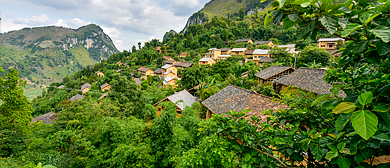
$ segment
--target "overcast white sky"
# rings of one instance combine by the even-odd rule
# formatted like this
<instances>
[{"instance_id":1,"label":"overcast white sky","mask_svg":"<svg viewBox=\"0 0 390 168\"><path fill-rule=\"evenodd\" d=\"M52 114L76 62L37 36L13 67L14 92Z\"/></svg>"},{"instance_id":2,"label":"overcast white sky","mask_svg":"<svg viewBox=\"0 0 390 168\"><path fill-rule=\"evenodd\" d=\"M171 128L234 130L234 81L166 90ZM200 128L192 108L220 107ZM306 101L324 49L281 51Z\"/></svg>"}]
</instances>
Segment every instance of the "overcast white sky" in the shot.
<instances>
[{"instance_id":1,"label":"overcast white sky","mask_svg":"<svg viewBox=\"0 0 390 168\"><path fill-rule=\"evenodd\" d=\"M27 27L36 27L53 25L74 28L74 29L92 23L96 24L102 27L105 33L109 35L112 39L117 48L121 51L128 50L139 42L144 42L156 38L162 40L163 34L171 29L181 31L185 25L188 18L195 12L201 9L209 0L115 0L0 0L1 20L1 31L2 33Z\"/></svg>"}]
</instances>

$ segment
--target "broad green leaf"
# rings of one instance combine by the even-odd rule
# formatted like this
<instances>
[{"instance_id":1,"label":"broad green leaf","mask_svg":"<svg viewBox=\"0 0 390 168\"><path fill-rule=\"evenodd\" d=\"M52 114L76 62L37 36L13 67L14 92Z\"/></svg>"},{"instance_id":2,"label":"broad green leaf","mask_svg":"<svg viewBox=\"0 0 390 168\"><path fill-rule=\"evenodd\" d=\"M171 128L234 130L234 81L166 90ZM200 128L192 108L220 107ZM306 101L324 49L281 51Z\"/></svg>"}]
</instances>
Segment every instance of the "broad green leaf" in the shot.
<instances>
[{"instance_id":1,"label":"broad green leaf","mask_svg":"<svg viewBox=\"0 0 390 168\"><path fill-rule=\"evenodd\" d=\"M353 112L356 108L356 105L354 103L348 102L343 102L339 104L339 106L338 104L334 110L333 108L333 113L337 114L344 113L349 113Z\"/></svg>"},{"instance_id":2,"label":"broad green leaf","mask_svg":"<svg viewBox=\"0 0 390 168\"><path fill-rule=\"evenodd\" d=\"M355 54L363 52L368 46L367 41L360 41L358 42L353 44L353 53L355 53Z\"/></svg>"},{"instance_id":3,"label":"broad green leaf","mask_svg":"<svg viewBox=\"0 0 390 168\"><path fill-rule=\"evenodd\" d=\"M295 22L290 20L288 17L285 17L283 20L283 29L285 30L291 28L293 25L294 27Z\"/></svg>"},{"instance_id":4,"label":"broad green leaf","mask_svg":"<svg viewBox=\"0 0 390 168\"><path fill-rule=\"evenodd\" d=\"M305 8L305 7L309 6L312 1L313 0L296 0L294 1L290 4L299 5L300 5Z\"/></svg>"},{"instance_id":5,"label":"broad green leaf","mask_svg":"<svg viewBox=\"0 0 390 168\"><path fill-rule=\"evenodd\" d=\"M338 156L338 151L336 150L332 150L328 152L327 151L325 158L329 160L330 160Z\"/></svg>"},{"instance_id":6,"label":"broad green leaf","mask_svg":"<svg viewBox=\"0 0 390 168\"><path fill-rule=\"evenodd\" d=\"M342 149L338 152L351 155L351 151L347 148L344 148Z\"/></svg>"},{"instance_id":7,"label":"broad green leaf","mask_svg":"<svg viewBox=\"0 0 390 168\"><path fill-rule=\"evenodd\" d=\"M298 37L302 37L305 36L305 35L310 33L315 27L315 23L316 23L314 20L309 23L304 24L298 31L297 33Z\"/></svg>"},{"instance_id":8,"label":"broad green leaf","mask_svg":"<svg viewBox=\"0 0 390 168\"><path fill-rule=\"evenodd\" d=\"M363 139L367 140L372 136L374 135L377 130L378 123L378 119L376 115L373 113L369 111L365 110L358 110L360 111L353 113L351 121L352 121L352 125L357 134L359 134Z\"/></svg>"},{"instance_id":9,"label":"broad green leaf","mask_svg":"<svg viewBox=\"0 0 390 168\"><path fill-rule=\"evenodd\" d=\"M286 0L276 0L279 4L279 8L283 7L286 2Z\"/></svg>"},{"instance_id":10,"label":"broad green leaf","mask_svg":"<svg viewBox=\"0 0 390 168\"><path fill-rule=\"evenodd\" d=\"M374 111L384 113L384 112L388 112L390 109L388 105L386 104L377 104L379 105L375 105L373 109Z\"/></svg>"},{"instance_id":11,"label":"broad green leaf","mask_svg":"<svg viewBox=\"0 0 390 168\"><path fill-rule=\"evenodd\" d=\"M366 92L359 95L358 100L361 105L366 105L371 103L373 99L373 95L371 91L370 92Z\"/></svg>"},{"instance_id":12,"label":"broad green leaf","mask_svg":"<svg viewBox=\"0 0 390 168\"><path fill-rule=\"evenodd\" d=\"M375 44L377 48L377 50L380 56L387 54L390 52L390 45L387 44L382 41L378 41L378 43L375 43Z\"/></svg>"},{"instance_id":13,"label":"broad green leaf","mask_svg":"<svg viewBox=\"0 0 390 168\"><path fill-rule=\"evenodd\" d=\"M337 31L336 25L337 27L337 21L333 19L330 17L322 16L319 20L323 26L327 29L330 34L335 34L333 33Z\"/></svg>"},{"instance_id":14,"label":"broad green leaf","mask_svg":"<svg viewBox=\"0 0 390 168\"><path fill-rule=\"evenodd\" d=\"M387 134L383 133L378 133L380 134L377 134L371 137L374 139L376 139L382 141L386 141L390 142L390 138Z\"/></svg>"},{"instance_id":15,"label":"broad green leaf","mask_svg":"<svg viewBox=\"0 0 390 168\"><path fill-rule=\"evenodd\" d=\"M339 9L337 9L346 13L350 13L351 11L348 7L344 6L340 7Z\"/></svg>"},{"instance_id":16,"label":"broad green leaf","mask_svg":"<svg viewBox=\"0 0 390 168\"><path fill-rule=\"evenodd\" d=\"M314 156L317 160L321 160L323 156L322 149L322 148L317 145L313 145L315 146L312 146L311 151Z\"/></svg>"},{"instance_id":17,"label":"broad green leaf","mask_svg":"<svg viewBox=\"0 0 390 168\"><path fill-rule=\"evenodd\" d=\"M328 96L329 98L329 94L326 94L319 96L316 100L312 102L311 106L313 106L318 103L318 102L327 98Z\"/></svg>"},{"instance_id":18,"label":"broad green leaf","mask_svg":"<svg viewBox=\"0 0 390 168\"><path fill-rule=\"evenodd\" d=\"M377 36L377 37L381 38L383 42L388 43L390 40L390 28L388 27L381 26L383 27L378 27L374 29L370 30L370 32L371 32Z\"/></svg>"},{"instance_id":19,"label":"broad green leaf","mask_svg":"<svg viewBox=\"0 0 390 168\"><path fill-rule=\"evenodd\" d=\"M337 162L340 168L350 168L350 164L349 160L343 157L339 157L337 160Z\"/></svg>"},{"instance_id":20,"label":"broad green leaf","mask_svg":"<svg viewBox=\"0 0 390 168\"><path fill-rule=\"evenodd\" d=\"M328 148L330 148L332 150L336 150L337 152L337 148L335 146L331 145L329 145Z\"/></svg>"},{"instance_id":21,"label":"broad green leaf","mask_svg":"<svg viewBox=\"0 0 390 168\"><path fill-rule=\"evenodd\" d=\"M295 127L295 126L291 124L287 124L287 125L283 127L286 128Z\"/></svg>"},{"instance_id":22,"label":"broad green leaf","mask_svg":"<svg viewBox=\"0 0 390 168\"><path fill-rule=\"evenodd\" d=\"M348 19L346 18L339 18L338 24L344 29L346 28L348 23Z\"/></svg>"},{"instance_id":23,"label":"broad green leaf","mask_svg":"<svg viewBox=\"0 0 390 168\"><path fill-rule=\"evenodd\" d=\"M295 21L299 19L299 15L297 14L289 14L288 17L290 20L295 22Z\"/></svg>"},{"instance_id":24,"label":"broad green leaf","mask_svg":"<svg viewBox=\"0 0 390 168\"><path fill-rule=\"evenodd\" d=\"M355 23L352 23L348 24L344 30L345 31L342 31L341 37L345 37L349 35L353 32L362 27L364 26L362 25L360 25Z\"/></svg>"},{"instance_id":25,"label":"broad green leaf","mask_svg":"<svg viewBox=\"0 0 390 168\"><path fill-rule=\"evenodd\" d=\"M266 15L264 22L264 27L266 28L272 20L274 18L272 16L273 12L270 12L270 13Z\"/></svg>"},{"instance_id":26,"label":"broad green leaf","mask_svg":"<svg viewBox=\"0 0 390 168\"><path fill-rule=\"evenodd\" d=\"M368 13L363 13L359 18L359 19L362 23L366 25L368 23L376 17L382 13L376 13L366 12Z\"/></svg>"},{"instance_id":27,"label":"broad green leaf","mask_svg":"<svg viewBox=\"0 0 390 168\"><path fill-rule=\"evenodd\" d=\"M246 153L244 159L244 161L248 162L248 160L249 162L252 157L250 153Z\"/></svg>"},{"instance_id":28,"label":"broad green leaf","mask_svg":"<svg viewBox=\"0 0 390 168\"><path fill-rule=\"evenodd\" d=\"M338 131L339 131L343 130L346 124L350 121L352 114L353 113L350 113L346 114L341 114L337 119L335 123L336 129Z\"/></svg>"},{"instance_id":29,"label":"broad green leaf","mask_svg":"<svg viewBox=\"0 0 390 168\"><path fill-rule=\"evenodd\" d=\"M346 145L346 143L345 142L341 142L337 144L337 149L339 150L343 149Z\"/></svg>"},{"instance_id":30,"label":"broad green leaf","mask_svg":"<svg viewBox=\"0 0 390 168\"><path fill-rule=\"evenodd\" d=\"M50 165L46 165L41 168L57 168L54 166Z\"/></svg>"},{"instance_id":31,"label":"broad green leaf","mask_svg":"<svg viewBox=\"0 0 390 168\"><path fill-rule=\"evenodd\" d=\"M337 135L336 140L337 140L342 137L343 134L344 136L345 132L339 132Z\"/></svg>"}]
</instances>

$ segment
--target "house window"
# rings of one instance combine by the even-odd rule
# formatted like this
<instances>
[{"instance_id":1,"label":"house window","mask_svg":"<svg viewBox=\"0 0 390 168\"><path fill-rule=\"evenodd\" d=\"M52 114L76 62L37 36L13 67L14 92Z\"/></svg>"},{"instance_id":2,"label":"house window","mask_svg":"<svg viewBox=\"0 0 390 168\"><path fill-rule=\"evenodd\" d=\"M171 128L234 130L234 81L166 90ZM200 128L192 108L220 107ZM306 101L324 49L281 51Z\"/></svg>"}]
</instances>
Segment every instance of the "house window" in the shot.
<instances>
[{"instance_id":1,"label":"house window","mask_svg":"<svg viewBox=\"0 0 390 168\"><path fill-rule=\"evenodd\" d=\"M257 58L257 56L254 57Z\"/></svg>"},{"instance_id":2,"label":"house window","mask_svg":"<svg viewBox=\"0 0 390 168\"><path fill-rule=\"evenodd\" d=\"M329 48L333 48L334 45L333 44L329 44Z\"/></svg>"},{"instance_id":3,"label":"house window","mask_svg":"<svg viewBox=\"0 0 390 168\"><path fill-rule=\"evenodd\" d=\"M326 45L322 45L320 46L324 48L325 46Z\"/></svg>"}]
</instances>

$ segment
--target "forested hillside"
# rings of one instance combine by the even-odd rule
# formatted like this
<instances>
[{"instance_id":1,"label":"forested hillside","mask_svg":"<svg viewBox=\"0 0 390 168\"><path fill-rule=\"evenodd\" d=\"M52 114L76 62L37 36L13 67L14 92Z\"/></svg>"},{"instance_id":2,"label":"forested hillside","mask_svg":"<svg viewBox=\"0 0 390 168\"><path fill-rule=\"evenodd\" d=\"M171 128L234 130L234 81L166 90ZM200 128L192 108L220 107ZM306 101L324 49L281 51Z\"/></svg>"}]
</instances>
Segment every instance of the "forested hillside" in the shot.
<instances>
[{"instance_id":1,"label":"forested hillside","mask_svg":"<svg viewBox=\"0 0 390 168\"><path fill-rule=\"evenodd\" d=\"M8 32L0 35L0 64L8 73L8 68L16 68L20 73L20 77L27 78L32 82L36 84L49 84L52 82L57 82L62 80L62 78L75 72L89 65L92 65L114 53L118 52L108 35L104 34L103 30L98 25L88 25L75 30L67 28L50 26L49 27L27 28L17 31Z\"/></svg>"},{"instance_id":2,"label":"forested hillside","mask_svg":"<svg viewBox=\"0 0 390 168\"><path fill-rule=\"evenodd\" d=\"M30 103L23 94L24 82L19 78L17 69L11 69L0 80L0 167L19 167L34 168L43 166L68 167L219 167L236 168L267 167L389 167L390 142L390 42L389 1L380 0L334 1L275 1L268 12L263 11L243 18L213 17L209 22L198 25L191 25L184 34L171 32L163 41L151 40L142 47L140 43L131 50L115 53L100 62L76 72L58 82L54 82L39 96ZM206 64L200 65L199 59L223 49L238 48L245 52ZM315 43L321 37L340 37L347 42L335 45L338 51L332 54ZM248 61L247 50L269 51L271 61L260 65L253 61ZM291 72L271 82L261 83L262 79L258 74L277 73L273 69L287 69ZM295 85L283 85L280 92L276 90L280 79L297 81L308 88ZM254 41L267 40L267 43L258 45L235 40L247 38ZM177 82L171 85L165 80L173 76L160 76L172 73L174 68ZM297 51L290 52L280 45L294 43ZM269 45L272 40L274 47Z\"/></svg>"}]
</instances>

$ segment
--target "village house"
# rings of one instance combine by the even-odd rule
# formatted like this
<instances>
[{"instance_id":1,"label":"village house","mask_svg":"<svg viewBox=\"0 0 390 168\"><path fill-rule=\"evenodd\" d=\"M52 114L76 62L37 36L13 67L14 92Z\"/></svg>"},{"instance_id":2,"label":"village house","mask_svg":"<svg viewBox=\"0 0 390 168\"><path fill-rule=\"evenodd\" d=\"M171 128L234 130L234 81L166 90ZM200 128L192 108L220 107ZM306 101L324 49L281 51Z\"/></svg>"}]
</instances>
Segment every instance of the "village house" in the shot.
<instances>
[{"instance_id":1,"label":"village house","mask_svg":"<svg viewBox=\"0 0 390 168\"><path fill-rule=\"evenodd\" d=\"M217 61L226 60L228 58L232 56L230 55L220 55L219 57L218 55Z\"/></svg>"},{"instance_id":2,"label":"village house","mask_svg":"<svg viewBox=\"0 0 390 168\"><path fill-rule=\"evenodd\" d=\"M211 65L217 62L212 58L203 58L199 60L199 66L204 65Z\"/></svg>"},{"instance_id":3,"label":"village house","mask_svg":"<svg viewBox=\"0 0 390 168\"><path fill-rule=\"evenodd\" d=\"M275 85L276 84L275 88L275 92L278 93L282 90L283 90L290 86L293 86L299 89L304 90L309 92L313 92L316 94L330 94L330 90L332 87L331 85L326 83L323 79L323 78L325 74L325 69L321 69L307 68L302 67L288 75L282 77L274 81ZM342 97L346 97L345 93L341 90L340 95Z\"/></svg>"},{"instance_id":4,"label":"village house","mask_svg":"<svg viewBox=\"0 0 390 168\"><path fill-rule=\"evenodd\" d=\"M156 46L156 50L159 54L163 51L161 51L161 47L159 45L157 48Z\"/></svg>"},{"instance_id":5,"label":"village house","mask_svg":"<svg viewBox=\"0 0 390 168\"><path fill-rule=\"evenodd\" d=\"M231 110L236 111L251 109L251 111L247 113L250 119L251 116L256 116L260 117L265 121L266 116L262 115L262 110L271 110L269 109L275 110L288 108L284 105L281 105L277 102L273 102L273 99L270 97L255 93L255 92L245 89L232 85L226 87L202 102L202 103L207 109L207 113L206 118L210 118L214 115L218 114L225 113Z\"/></svg>"},{"instance_id":6,"label":"village house","mask_svg":"<svg viewBox=\"0 0 390 168\"><path fill-rule=\"evenodd\" d=\"M253 44L253 42L251 38L247 38L243 39L238 39L237 38L236 43L248 43Z\"/></svg>"},{"instance_id":7,"label":"village house","mask_svg":"<svg viewBox=\"0 0 390 168\"><path fill-rule=\"evenodd\" d=\"M47 124L51 124L52 122L52 120L56 119L57 115L52 112L51 112L44 114L36 117L32 119L32 122L31 120L30 125L34 124L35 122L42 121L42 123Z\"/></svg>"},{"instance_id":8,"label":"village house","mask_svg":"<svg viewBox=\"0 0 390 168\"><path fill-rule=\"evenodd\" d=\"M264 84L269 82L273 82L277 79L281 77L289 74L295 71L295 69L291 67L287 66L276 66L274 65L255 74L256 77L258 77L258 84Z\"/></svg>"},{"instance_id":9,"label":"village house","mask_svg":"<svg viewBox=\"0 0 390 168\"><path fill-rule=\"evenodd\" d=\"M77 100L81 100L85 97L83 95L77 94L75 95L68 100L69 101L75 102Z\"/></svg>"},{"instance_id":10,"label":"village house","mask_svg":"<svg viewBox=\"0 0 390 168\"><path fill-rule=\"evenodd\" d=\"M64 87L66 86L62 85L57 88L60 89L66 88Z\"/></svg>"},{"instance_id":11,"label":"village house","mask_svg":"<svg viewBox=\"0 0 390 168\"><path fill-rule=\"evenodd\" d=\"M254 50L249 50L245 51L244 55L245 53L245 63L250 62L248 61L253 61L253 54Z\"/></svg>"},{"instance_id":12,"label":"village house","mask_svg":"<svg viewBox=\"0 0 390 168\"><path fill-rule=\"evenodd\" d=\"M174 78L177 78L177 68L174 66L167 64L168 65L163 65L165 66L161 67L162 71L162 74L164 78L168 78L166 77L170 76Z\"/></svg>"},{"instance_id":13,"label":"village house","mask_svg":"<svg viewBox=\"0 0 390 168\"><path fill-rule=\"evenodd\" d=\"M272 48L275 46L273 42L271 41L257 41L253 43L257 45L255 46L258 47L260 45L266 44Z\"/></svg>"},{"instance_id":14,"label":"village house","mask_svg":"<svg viewBox=\"0 0 390 168\"><path fill-rule=\"evenodd\" d=\"M296 44L287 44L283 45L278 45L279 48L291 49L295 49Z\"/></svg>"},{"instance_id":15,"label":"village house","mask_svg":"<svg viewBox=\"0 0 390 168\"><path fill-rule=\"evenodd\" d=\"M173 78L172 76L168 76L168 77L164 79L163 84L165 87L170 86L175 86L177 81L177 78Z\"/></svg>"},{"instance_id":16,"label":"village house","mask_svg":"<svg viewBox=\"0 0 390 168\"><path fill-rule=\"evenodd\" d=\"M108 90L110 90L111 87L112 86L107 83L106 83L101 86L100 87L102 92L104 92Z\"/></svg>"},{"instance_id":17,"label":"village house","mask_svg":"<svg viewBox=\"0 0 390 168\"><path fill-rule=\"evenodd\" d=\"M98 77L104 77L104 73L100 72L101 71L97 71L96 73Z\"/></svg>"},{"instance_id":18,"label":"village house","mask_svg":"<svg viewBox=\"0 0 390 168\"><path fill-rule=\"evenodd\" d=\"M270 57L263 57L259 59L258 62L259 67L263 67L264 65L264 64L273 62L275 59Z\"/></svg>"},{"instance_id":19,"label":"village house","mask_svg":"<svg viewBox=\"0 0 390 168\"><path fill-rule=\"evenodd\" d=\"M339 40L343 41L344 44L345 40L341 38L321 38L317 41L318 43L317 47L322 48L328 51L328 52L332 52L336 50L336 46L337 46Z\"/></svg>"},{"instance_id":20,"label":"village house","mask_svg":"<svg viewBox=\"0 0 390 168\"><path fill-rule=\"evenodd\" d=\"M168 64L171 65L175 64L177 62L174 60L166 60L165 62L164 60L164 65Z\"/></svg>"},{"instance_id":21,"label":"village house","mask_svg":"<svg viewBox=\"0 0 390 168\"><path fill-rule=\"evenodd\" d=\"M186 90L182 90L182 91L176 93L172 95L167 97L164 99L160 101L153 105L157 108L158 114L160 114L162 110L162 108L160 105L160 103L169 101L175 104L176 106L176 110L178 114L178 116L179 118L181 114L185 107L189 106L190 107L191 107L193 103L198 102L197 99L197 97L195 97L192 95Z\"/></svg>"},{"instance_id":22,"label":"village house","mask_svg":"<svg viewBox=\"0 0 390 168\"><path fill-rule=\"evenodd\" d=\"M231 51L231 55L244 55L244 51L245 52L247 48L233 48Z\"/></svg>"},{"instance_id":23,"label":"village house","mask_svg":"<svg viewBox=\"0 0 390 168\"><path fill-rule=\"evenodd\" d=\"M117 73L119 73L123 70L121 69L116 70Z\"/></svg>"},{"instance_id":24,"label":"village house","mask_svg":"<svg viewBox=\"0 0 390 168\"><path fill-rule=\"evenodd\" d=\"M87 92L91 89L91 84L87 83L85 83L85 84L81 86L81 90L83 94Z\"/></svg>"},{"instance_id":25,"label":"village house","mask_svg":"<svg viewBox=\"0 0 390 168\"><path fill-rule=\"evenodd\" d=\"M174 66L183 70L186 68L191 67L192 67L193 63L181 62L177 62L173 64Z\"/></svg>"},{"instance_id":26,"label":"village house","mask_svg":"<svg viewBox=\"0 0 390 168\"><path fill-rule=\"evenodd\" d=\"M162 57L166 60L174 60L172 57L168 56L164 56Z\"/></svg>"},{"instance_id":27,"label":"village house","mask_svg":"<svg viewBox=\"0 0 390 168\"><path fill-rule=\"evenodd\" d=\"M123 62L117 62L116 64L120 66L123 65Z\"/></svg>"},{"instance_id":28,"label":"village house","mask_svg":"<svg viewBox=\"0 0 390 168\"><path fill-rule=\"evenodd\" d=\"M178 56L181 58L183 58L187 56L187 53L182 53Z\"/></svg>"},{"instance_id":29,"label":"village house","mask_svg":"<svg viewBox=\"0 0 390 168\"><path fill-rule=\"evenodd\" d=\"M162 70L163 69L160 68L156 69L153 73L154 75L162 77L163 75L162 76L163 72L162 74Z\"/></svg>"},{"instance_id":30,"label":"village house","mask_svg":"<svg viewBox=\"0 0 390 168\"><path fill-rule=\"evenodd\" d=\"M220 54L221 56L221 49L213 48L212 48L208 50L210 52L206 53L205 57L208 58L210 58L217 59Z\"/></svg>"},{"instance_id":31,"label":"village house","mask_svg":"<svg viewBox=\"0 0 390 168\"><path fill-rule=\"evenodd\" d=\"M222 54L225 55L231 54L231 48L221 48L221 56Z\"/></svg>"},{"instance_id":32,"label":"village house","mask_svg":"<svg viewBox=\"0 0 390 168\"><path fill-rule=\"evenodd\" d=\"M151 69L143 67L141 67L137 69L139 73L140 71L141 75L141 78L145 78L149 75L152 75L153 71Z\"/></svg>"}]
</instances>

